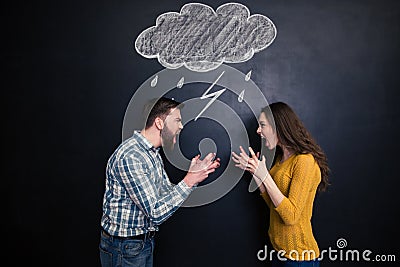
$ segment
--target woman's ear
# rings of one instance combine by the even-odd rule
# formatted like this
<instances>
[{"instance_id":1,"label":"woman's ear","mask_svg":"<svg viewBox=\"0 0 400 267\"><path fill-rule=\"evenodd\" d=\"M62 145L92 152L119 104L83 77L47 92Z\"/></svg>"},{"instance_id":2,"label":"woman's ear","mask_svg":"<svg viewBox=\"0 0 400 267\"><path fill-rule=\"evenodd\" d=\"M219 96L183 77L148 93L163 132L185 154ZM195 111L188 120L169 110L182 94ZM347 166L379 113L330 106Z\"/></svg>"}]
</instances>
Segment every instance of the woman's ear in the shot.
<instances>
[{"instance_id":1,"label":"woman's ear","mask_svg":"<svg viewBox=\"0 0 400 267\"><path fill-rule=\"evenodd\" d=\"M161 130L163 129L164 125L164 121L159 117L158 116L155 120L155 124L158 129Z\"/></svg>"}]
</instances>

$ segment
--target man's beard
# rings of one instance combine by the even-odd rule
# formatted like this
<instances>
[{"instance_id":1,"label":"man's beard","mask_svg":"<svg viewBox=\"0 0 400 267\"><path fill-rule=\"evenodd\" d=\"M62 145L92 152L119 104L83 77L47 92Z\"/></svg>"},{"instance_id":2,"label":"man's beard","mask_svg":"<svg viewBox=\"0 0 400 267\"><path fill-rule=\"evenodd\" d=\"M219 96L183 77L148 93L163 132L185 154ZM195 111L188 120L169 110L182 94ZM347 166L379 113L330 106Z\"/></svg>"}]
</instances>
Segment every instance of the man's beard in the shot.
<instances>
[{"instance_id":1,"label":"man's beard","mask_svg":"<svg viewBox=\"0 0 400 267\"><path fill-rule=\"evenodd\" d=\"M167 126L166 124L165 126L161 131L162 147L171 150L175 149L174 148L174 139L176 138L177 134L172 132Z\"/></svg>"}]
</instances>

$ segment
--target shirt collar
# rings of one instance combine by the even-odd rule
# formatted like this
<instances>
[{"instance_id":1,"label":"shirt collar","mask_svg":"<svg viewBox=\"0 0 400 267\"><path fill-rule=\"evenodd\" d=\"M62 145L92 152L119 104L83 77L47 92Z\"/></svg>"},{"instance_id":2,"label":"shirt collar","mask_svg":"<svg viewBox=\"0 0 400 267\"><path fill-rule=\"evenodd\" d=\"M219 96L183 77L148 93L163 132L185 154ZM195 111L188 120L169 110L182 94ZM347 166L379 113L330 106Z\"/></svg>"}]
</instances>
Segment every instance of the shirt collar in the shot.
<instances>
[{"instance_id":1,"label":"shirt collar","mask_svg":"<svg viewBox=\"0 0 400 267\"><path fill-rule=\"evenodd\" d=\"M141 133L141 131L135 130L134 133L134 135L142 146L147 150L152 150L154 152L158 152L160 148L155 148Z\"/></svg>"}]
</instances>

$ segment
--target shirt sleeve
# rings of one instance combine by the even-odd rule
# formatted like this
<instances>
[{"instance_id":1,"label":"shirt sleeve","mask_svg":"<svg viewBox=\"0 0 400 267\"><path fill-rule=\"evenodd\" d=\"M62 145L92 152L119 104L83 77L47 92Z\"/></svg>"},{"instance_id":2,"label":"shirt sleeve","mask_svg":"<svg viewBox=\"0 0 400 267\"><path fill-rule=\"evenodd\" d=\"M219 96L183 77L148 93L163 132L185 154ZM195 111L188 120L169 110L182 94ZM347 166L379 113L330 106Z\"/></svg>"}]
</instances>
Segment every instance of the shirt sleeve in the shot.
<instances>
[{"instance_id":1,"label":"shirt sleeve","mask_svg":"<svg viewBox=\"0 0 400 267\"><path fill-rule=\"evenodd\" d=\"M176 185L168 187L169 191L168 193L159 191L151 178L151 171L145 163L137 159L131 158L123 158L118 161L116 168L118 174L124 187L132 200L148 218L158 225L162 223L174 213L189 195L192 190L183 180Z\"/></svg>"},{"instance_id":2,"label":"shirt sleeve","mask_svg":"<svg viewBox=\"0 0 400 267\"><path fill-rule=\"evenodd\" d=\"M275 208L285 224L289 225L293 225L298 222L305 207L310 202L306 201L311 197L314 198L318 184L320 184L321 176L319 167L312 155L308 154L300 155L299 154L297 162L295 162L293 169L292 179L289 190L288 196L284 198L280 204Z\"/></svg>"}]
</instances>

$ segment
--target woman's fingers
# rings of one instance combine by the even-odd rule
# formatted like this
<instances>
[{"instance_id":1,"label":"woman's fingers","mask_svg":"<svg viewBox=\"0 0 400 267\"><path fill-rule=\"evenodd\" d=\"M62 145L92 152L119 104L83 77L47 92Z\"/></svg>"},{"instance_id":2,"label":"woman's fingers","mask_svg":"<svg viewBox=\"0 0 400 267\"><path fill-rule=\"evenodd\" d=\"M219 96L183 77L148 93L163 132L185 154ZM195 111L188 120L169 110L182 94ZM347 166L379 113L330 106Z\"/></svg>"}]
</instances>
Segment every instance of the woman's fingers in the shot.
<instances>
[{"instance_id":1,"label":"woman's fingers","mask_svg":"<svg viewBox=\"0 0 400 267\"><path fill-rule=\"evenodd\" d=\"M250 147L249 146L249 151L251 156L254 157L255 155L255 154L252 148Z\"/></svg>"},{"instance_id":2,"label":"woman's fingers","mask_svg":"<svg viewBox=\"0 0 400 267\"><path fill-rule=\"evenodd\" d=\"M237 155L235 152L232 152L232 158L235 163L241 163L245 165L247 164L247 160L246 160L241 156Z\"/></svg>"},{"instance_id":3,"label":"woman's fingers","mask_svg":"<svg viewBox=\"0 0 400 267\"><path fill-rule=\"evenodd\" d=\"M241 152L240 154L242 158L246 160L246 162L249 158L247 154L244 150L242 146L238 147L240 148Z\"/></svg>"},{"instance_id":4,"label":"woman's fingers","mask_svg":"<svg viewBox=\"0 0 400 267\"><path fill-rule=\"evenodd\" d=\"M251 158L248 157L242 146L240 146L240 151L241 151L240 155L239 155L234 152L232 152L232 159L236 164L235 166L252 173L257 169L259 161L257 156L251 148L249 148L251 156Z\"/></svg>"},{"instance_id":5,"label":"woman's fingers","mask_svg":"<svg viewBox=\"0 0 400 267\"><path fill-rule=\"evenodd\" d=\"M249 167L250 167L254 169L256 169L258 166L258 162L257 162L252 159L250 159L249 161L249 165L248 163Z\"/></svg>"},{"instance_id":6,"label":"woman's fingers","mask_svg":"<svg viewBox=\"0 0 400 267\"><path fill-rule=\"evenodd\" d=\"M257 161L259 156L259 152L258 151L256 155L255 153L251 147L249 147L249 150L251 155L253 159Z\"/></svg>"},{"instance_id":7,"label":"woman's fingers","mask_svg":"<svg viewBox=\"0 0 400 267\"><path fill-rule=\"evenodd\" d=\"M232 157L232 160L237 164L234 166L239 167L236 165L242 165L242 160L241 162L240 158L238 158Z\"/></svg>"},{"instance_id":8,"label":"woman's fingers","mask_svg":"<svg viewBox=\"0 0 400 267\"><path fill-rule=\"evenodd\" d=\"M239 163L241 162L234 157L232 157L232 159L235 163Z\"/></svg>"},{"instance_id":9,"label":"woman's fingers","mask_svg":"<svg viewBox=\"0 0 400 267\"><path fill-rule=\"evenodd\" d=\"M240 156L238 155L234 152L232 152L233 159L234 158L236 159L239 160Z\"/></svg>"},{"instance_id":10,"label":"woman's fingers","mask_svg":"<svg viewBox=\"0 0 400 267\"><path fill-rule=\"evenodd\" d=\"M241 164L235 164L235 167L237 167L244 170L246 168Z\"/></svg>"}]
</instances>

